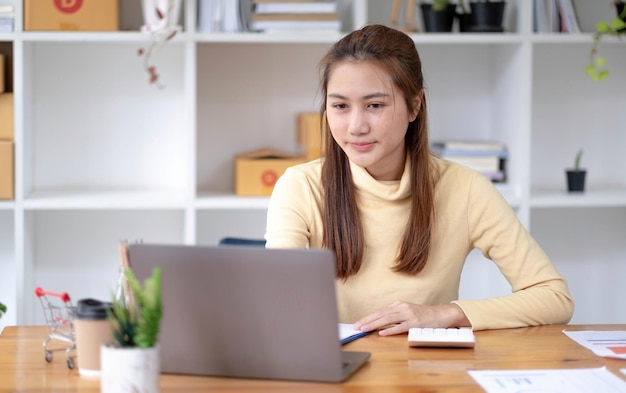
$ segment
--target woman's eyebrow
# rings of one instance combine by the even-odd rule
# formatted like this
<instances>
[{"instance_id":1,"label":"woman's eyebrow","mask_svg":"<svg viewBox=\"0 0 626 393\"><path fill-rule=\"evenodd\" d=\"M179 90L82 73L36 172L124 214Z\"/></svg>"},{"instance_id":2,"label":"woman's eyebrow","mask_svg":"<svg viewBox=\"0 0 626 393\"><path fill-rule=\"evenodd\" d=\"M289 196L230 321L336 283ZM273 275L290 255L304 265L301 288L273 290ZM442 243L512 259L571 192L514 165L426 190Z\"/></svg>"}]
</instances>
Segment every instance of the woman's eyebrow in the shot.
<instances>
[{"instance_id":1,"label":"woman's eyebrow","mask_svg":"<svg viewBox=\"0 0 626 393\"><path fill-rule=\"evenodd\" d=\"M362 97L362 99L367 99L383 97L388 97L391 95L390 94L382 92L373 92L375 93L370 93ZM338 93L330 93L329 92L328 97L340 99L347 100L348 98Z\"/></svg>"}]
</instances>

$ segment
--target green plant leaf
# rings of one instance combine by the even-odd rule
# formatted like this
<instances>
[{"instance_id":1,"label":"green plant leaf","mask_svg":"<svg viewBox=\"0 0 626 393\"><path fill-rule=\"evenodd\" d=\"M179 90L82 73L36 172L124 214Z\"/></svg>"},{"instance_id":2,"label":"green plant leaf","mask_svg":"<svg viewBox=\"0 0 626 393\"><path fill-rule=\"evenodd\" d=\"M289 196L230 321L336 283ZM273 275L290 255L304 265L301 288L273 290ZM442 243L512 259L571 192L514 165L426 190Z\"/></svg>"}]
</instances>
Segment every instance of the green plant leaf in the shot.
<instances>
[{"instance_id":1,"label":"green plant leaf","mask_svg":"<svg viewBox=\"0 0 626 393\"><path fill-rule=\"evenodd\" d=\"M162 313L161 288L161 269L157 268L152 271L152 276L147 278L142 285L129 267L123 271L127 286L122 286L122 296L118 298L113 297L112 309L107 311L113 334L114 339L120 347L134 346L147 348L156 345Z\"/></svg>"},{"instance_id":2,"label":"green plant leaf","mask_svg":"<svg viewBox=\"0 0 626 393\"><path fill-rule=\"evenodd\" d=\"M607 34L610 34L612 30L611 29L609 25L606 21L601 21L596 24L596 30L599 32Z\"/></svg>"},{"instance_id":3,"label":"green plant leaf","mask_svg":"<svg viewBox=\"0 0 626 393\"><path fill-rule=\"evenodd\" d=\"M595 63L598 67L602 67L606 65L606 59L607 58L598 56L598 57L595 58Z\"/></svg>"},{"instance_id":4,"label":"green plant leaf","mask_svg":"<svg viewBox=\"0 0 626 393\"><path fill-rule=\"evenodd\" d=\"M599 80L606 80L608 78L609 74L610 73L606 70L601 70L598 75Z\"/></svg>"},{"instance_id":5,"label":"green plant leaf","mask_svg":"<svg viewBox=\"0 0 626 393\"><path fill-rule=\"evenodd\" d=\"M592 63L585 68L585 73L592 78L593 81L597 81L599 80L599 76L595 66Z\"/></svg>"},{"instance_id":6,"label":"green plant leaf","mask_svg":"<svg viewBox=\"0 0 626 393\"><path fill-rule=\"evenodd\" d=\"M613 30L618 31L624 28L626 28L626 24L623 20L618 18L615 18L611 20L611 27Z\"/></svg>"}]
</instances>

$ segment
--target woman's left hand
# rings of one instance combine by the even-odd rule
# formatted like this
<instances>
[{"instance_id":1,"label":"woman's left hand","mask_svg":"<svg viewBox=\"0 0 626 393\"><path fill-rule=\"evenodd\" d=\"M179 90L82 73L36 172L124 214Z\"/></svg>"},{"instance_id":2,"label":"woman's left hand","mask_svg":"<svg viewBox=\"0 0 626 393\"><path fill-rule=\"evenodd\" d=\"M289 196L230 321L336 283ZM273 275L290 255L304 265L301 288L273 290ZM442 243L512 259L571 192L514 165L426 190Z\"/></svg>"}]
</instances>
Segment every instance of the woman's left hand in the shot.
<instances>
[{"instance_id":1,"label":"woman's left hand","mask_svg":"<svg viewBox=\"0 0 626 393\"><path fill-rule=\"evenodd\" d=\"M418 327L459 327L472 326L460 307L455 304L433 305L421 305L400 301L396 301L388 306L373 312L355 323L353 327L357 330L368 331L380 330L379 334L383 336L399 334L406 332L411 328Z\"/></svg>"}]
</instances>

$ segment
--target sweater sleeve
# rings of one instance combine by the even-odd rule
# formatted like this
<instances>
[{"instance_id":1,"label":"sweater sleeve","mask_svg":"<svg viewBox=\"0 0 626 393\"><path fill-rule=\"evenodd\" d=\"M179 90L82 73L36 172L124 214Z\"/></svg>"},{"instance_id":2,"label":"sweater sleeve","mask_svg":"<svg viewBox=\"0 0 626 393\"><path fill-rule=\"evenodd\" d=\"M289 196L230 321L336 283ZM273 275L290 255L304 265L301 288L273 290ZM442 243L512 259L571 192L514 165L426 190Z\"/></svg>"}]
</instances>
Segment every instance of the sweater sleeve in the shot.
<instances>
[{"instance_id":1,"label":"sweater sleeve","mask_svg":"<svg viewBox=\"0 0 626 393\"><path fill-rule=\"evenodd\" d=\"M270 200L267 213L267 221L265 237L267 248L305 248L309 246L310 234L312 197L306 176L301 172L290 167L276 182Z\"/></svg>"},{"instance_id":2,"label":"sweater sleeve","mask_svg":"<svg viewBox=\"0 0 626 393\"><path fill-rule=\"evenodd\" d=\"M500 271L511 285L512 293L504 296L480 300L459 300L454 302L462 308L475 330L518 327L538 325L567 323L571 318L574 306L566 281L558 272L538 243L534 240L523 226L510 206L488 179L476 173L468 190L468 199L467 220L471 243L480 250L485 257L495 262Z\"/></svg>"}]
</instances>

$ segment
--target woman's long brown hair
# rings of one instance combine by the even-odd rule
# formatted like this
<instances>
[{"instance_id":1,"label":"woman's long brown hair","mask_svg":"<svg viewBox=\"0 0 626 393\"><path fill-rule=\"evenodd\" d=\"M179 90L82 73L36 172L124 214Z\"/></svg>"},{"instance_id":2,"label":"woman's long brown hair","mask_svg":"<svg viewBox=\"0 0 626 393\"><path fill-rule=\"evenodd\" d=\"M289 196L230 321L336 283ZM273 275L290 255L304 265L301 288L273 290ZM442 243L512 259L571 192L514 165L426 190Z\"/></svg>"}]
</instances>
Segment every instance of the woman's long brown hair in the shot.
<instances>
[{"instance_id":1,"label":"woman's long brown hair","mask_svg":"<svg viewBox=\"0 0 626 393\"><path fill-rule=\"evenodd\" d=\"M334 44L319 64L322 97L321 114L325 113L327 101L327 86L333 67L340 63L351 62L371 62L386 71L391 77L395 86L402 92L409 112L415 109L415 97L420 98L417 118L408 124L405 144L411 163L410 183L411 191L411 209L394 270L398 272L413 274L420 272L424 268L429 255L434 214L434 177L428 143L426 99L424 94L421 62L413 40L402 32L380 25L370 25L349 34ZM323 246L335 251L337 262L337 277L345 279L359 271L363 257L364 237L348 158L332 137L326 117L322 116L322 131L325 135L325 159L322 169L322 182L324 189L324 223Z\"/></svg>"}]
</instances>

